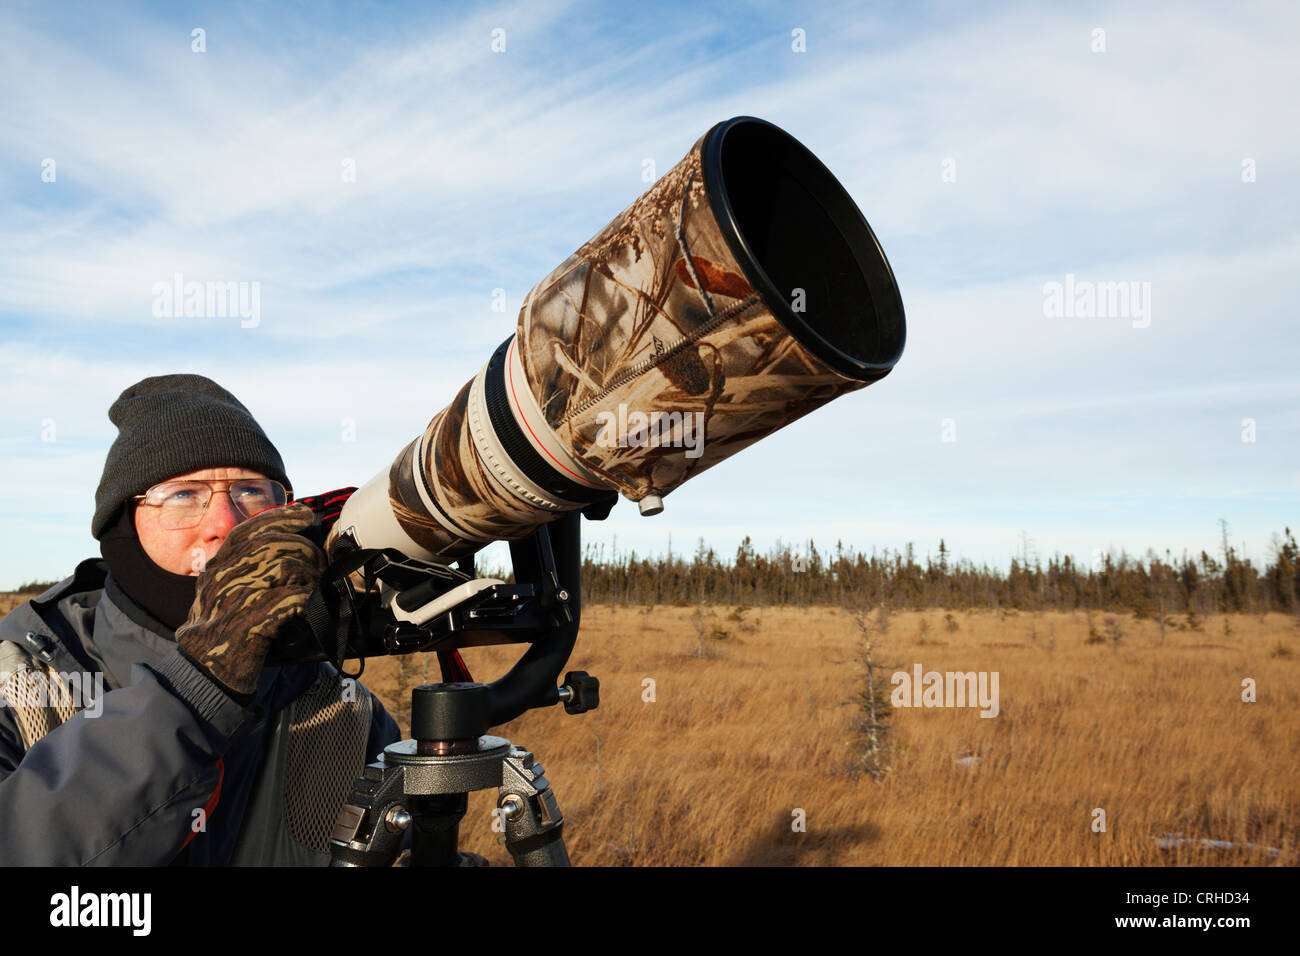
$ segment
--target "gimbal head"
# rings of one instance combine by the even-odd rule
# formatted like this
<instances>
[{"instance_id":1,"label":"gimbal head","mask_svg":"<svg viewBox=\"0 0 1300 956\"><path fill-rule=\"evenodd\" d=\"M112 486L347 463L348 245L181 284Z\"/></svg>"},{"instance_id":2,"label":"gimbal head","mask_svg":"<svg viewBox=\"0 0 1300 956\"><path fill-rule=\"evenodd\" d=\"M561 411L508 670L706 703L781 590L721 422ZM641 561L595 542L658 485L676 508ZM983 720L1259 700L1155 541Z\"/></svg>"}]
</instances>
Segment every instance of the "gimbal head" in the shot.
<instances>
[{"instance_id":1,"label":"gimbal head","mask_svg":"<svg viewBox=\"0 0 1300 956\"><path fill-rule=\"evenodd\" d=\"M456 865L459 824L471 790L499 788L498 806L509 851L520 865L568 865L561 834L563 819L541 767L528 752L486 732L533 708L563 703L568 714L582 713L599 705L599 681L584 672L569 672L560 688L556 683L573 649L580 622L580 513L573 512L509 545L516 583L474 578L472 555L454 569L407 559L392 551L339 551L311 602L307 627L277 646L269 663L347 658L436 651L444 682L413 689L411 738L394 744L363 771L340 815L331 840L332 866L390 866L410 831L411 866ZM458 652L460 647L525 642L530 647L507 673L489 684L473 682Z\"/></svg>"},{"instance_id":2,"label":"gimbal head","mask_svg":"<svg viewBox=\"0 0 1300 956\"><path fill-rule=\"evenodd\" d=\"M267 665L327 660L342 668L344 660L421 652L437 652L445 680L463 682L470 679L457 651L462 647L522 643L530 645L510 672L488 685L485 706L490 727L504 724L530 709L564 701L570 713L581 713L589 693L577 687L566 695L555 684L573 649L580 622L580 513L572 512L510 544L515 584L492 578L475 578L472 554L451 567L410 559L391 549L367 551L340 548L307 607L305 625L282 637L272 649Z\"/></svg>"}]
</instances>

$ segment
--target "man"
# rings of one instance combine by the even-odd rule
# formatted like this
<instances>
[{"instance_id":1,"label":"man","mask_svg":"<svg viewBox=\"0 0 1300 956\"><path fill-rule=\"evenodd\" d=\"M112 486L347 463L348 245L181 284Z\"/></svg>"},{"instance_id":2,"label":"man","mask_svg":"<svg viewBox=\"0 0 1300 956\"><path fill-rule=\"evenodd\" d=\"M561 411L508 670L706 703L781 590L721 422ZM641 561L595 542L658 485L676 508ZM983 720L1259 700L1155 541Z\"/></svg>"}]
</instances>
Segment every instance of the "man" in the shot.
<instances>
[{"instance_id":1,"label":"man","mask_svg":"<svg viewBox=\"0 0 1300 956\"><path fill-rule=\"evenodd\" d=\"M325 663L265 668L266 653L279 626L300 614L326 563L320 548L303 533L318 522L310 507L286 503L293 494L280 456L244 405L207 377L185 374L148 378L125 390L108 413L120 431L107 457L91 526L104 558L83 560L71 577L0 620L0 864L86 865L307 865L328 863L328 837L340 809L363 766L399 736L396 725L372 695Z\"/></svg>"}]
</instances>

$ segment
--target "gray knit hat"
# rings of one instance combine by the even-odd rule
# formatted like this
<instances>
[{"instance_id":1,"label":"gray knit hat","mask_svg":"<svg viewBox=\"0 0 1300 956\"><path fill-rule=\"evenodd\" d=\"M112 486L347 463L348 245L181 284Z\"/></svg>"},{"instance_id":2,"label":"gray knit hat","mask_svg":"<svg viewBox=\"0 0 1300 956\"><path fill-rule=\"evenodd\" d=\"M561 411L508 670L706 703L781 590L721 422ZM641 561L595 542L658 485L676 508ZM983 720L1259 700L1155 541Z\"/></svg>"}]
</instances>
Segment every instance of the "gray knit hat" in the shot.
<instances>
[{"instance_id":1,"label":"gray knit hat","mask_svg":"<svg viewBox=\"0 0 1300 956\"><path fill-rule=\"evenodd\" d=\"M241 467L255 470L284 484L292 492L280 455L244 405L213 381L197 374L175 374L147 378L126 389L109 409L109 418L120 431L109 451L101 481L96 492L96 507L91 529L96 540L108 528L121 505L159 483L194 470L221 467Z\"/></svg>"}]
</instances>

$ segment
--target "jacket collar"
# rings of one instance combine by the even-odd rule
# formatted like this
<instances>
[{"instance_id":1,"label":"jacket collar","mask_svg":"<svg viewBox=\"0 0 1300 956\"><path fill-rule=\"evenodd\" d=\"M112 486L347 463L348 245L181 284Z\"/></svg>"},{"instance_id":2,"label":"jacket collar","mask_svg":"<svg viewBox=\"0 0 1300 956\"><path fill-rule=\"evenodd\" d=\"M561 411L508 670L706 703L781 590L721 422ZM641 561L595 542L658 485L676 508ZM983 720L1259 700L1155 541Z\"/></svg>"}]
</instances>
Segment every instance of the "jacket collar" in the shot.
<instances>
[{"instance_id":1,"label":"jacket collar","mask_svg":"<svg viewBox=\"0 0 1300 956\"><path fill-rule=\"evenodd\" d=\"M121 591L109 573L103 593L94 608L94 642L82 641L87 653L101 665L111 689L127 686L131 683L131 668L137 664L144 664L156 669L162 661L176 646L172 631L160 622L156 621Z\"/></svg>"}]
</instances>

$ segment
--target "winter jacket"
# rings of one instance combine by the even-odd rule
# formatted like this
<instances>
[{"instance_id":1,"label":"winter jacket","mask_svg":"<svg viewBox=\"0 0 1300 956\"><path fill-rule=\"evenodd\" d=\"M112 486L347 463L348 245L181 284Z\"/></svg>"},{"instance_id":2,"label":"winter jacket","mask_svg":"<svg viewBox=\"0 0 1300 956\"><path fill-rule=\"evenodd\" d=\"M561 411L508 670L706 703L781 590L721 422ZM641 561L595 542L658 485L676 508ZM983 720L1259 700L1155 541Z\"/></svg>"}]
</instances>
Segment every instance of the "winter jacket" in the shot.
<instances>
[{"instance_id":1,"label":"winter jacket","mask_svg":"<svg viewBox=\"0 0 1300 956\"><path fill-rule=\"evenodd\" d=\"M343 678L327 663L265 668L251 703L241 707L181 654L166 628L123 594L101 560L89 559L78 566L74 575L0 620L0 865L323 865L329 862L328 839L340 809L365 764L399 737L397 726L374 697L358 683Z\"/></svg>"}]
</instances>

